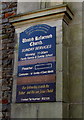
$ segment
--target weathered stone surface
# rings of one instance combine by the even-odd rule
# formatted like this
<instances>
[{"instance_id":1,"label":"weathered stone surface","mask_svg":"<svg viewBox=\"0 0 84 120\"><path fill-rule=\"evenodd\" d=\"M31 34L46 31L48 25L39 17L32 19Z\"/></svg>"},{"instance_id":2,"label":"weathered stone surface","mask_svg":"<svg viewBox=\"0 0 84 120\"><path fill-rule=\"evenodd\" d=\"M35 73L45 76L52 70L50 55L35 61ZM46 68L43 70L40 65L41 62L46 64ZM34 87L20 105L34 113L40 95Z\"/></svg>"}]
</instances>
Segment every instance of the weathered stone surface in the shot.
<instances>
[{"instance_id":1,"label":"weathered stone surface","mask_svg":"<svg viewBox=\"0 0 84 120\"><path fill-rule=\"evenodd\" d=\"M74 118L72 119L77 118L77 119L80 118L82 119L82 104L81 103L77 104L78 103L74 104L70 104L70 118Z\"/></svg>"},{"instance_id":2,"label":"weathered stone surface","mask_svg":"<svg viewBox=\"0 0 84 120\"><path fill-rule=\"evenodd\" d=\"M73 103L78 102L82 102L82 53L81 55L82 51L82 47L81 46L79 47L71 47L70 50L70 91L71 89L70 97L71 101L75 102ZM74 88L75 85L75 90Z\"/></svg>"},{"instance_id":3,"label":"weathered stone surface","mask_svg":"<svg viewBox=\"0 0 84 120\"><path fill-rule=\"evenodd\" d=\"M8 17L14 15L15 15L16 11L16 9L17 3L15 2L3 2L2 5L2 23L3 23L1 27L2 27L2 37L1 35L2 41L2 105L3 103L2 108L2 116L5 120L6 119L9 117L10 113L10 108L12 89L12 82L13 66L13 57L14 57L13 55L14 51L13 53L14 49L14 35L15 31L13 26L8 22ZM7 105L8 104L10 105Z\"/></svg>"},{"instance_id":4,"label":"weathered stone surface","mask_svg":"<svg viewBox=\"0 0 84 120\"><path fill-rule=\"evenodd\" d=\"M56 47L56 102L46 103L35 103L21 104L14 103L16 102L16 98L17 76L17 53L18 45L15 52L15 59L14 63L15 67L14 72L13 92L12 107L11 117L15 118L16 117L22 118L24 116L26 118L34 118L32 117L39 118L44 118L42 117L49 118L62 118L63 116L63 110L66 109L66 113L65 111L64 116L69 117L69 113L68 115L69 109L69 81L68 75L69 77L69 72L68 67L70 67L66 64L68 64L68 54L69 40L67 36L66 36L68 33L68 26L65 24L63 24L64 21L62 19L63 16L62 16L58 18L57 17L55 18L52 14L53 18L54 19L50 18L51 19L47 20L46 21L47 17L44 18L42 22L44 25L44 23L48 24L52 26L56 26L56 36L57 40ZM16 27L17 34L19 34L24 31L24 30L28 28L28 26L33 26L34 24L35 23L30 23L30 24L26 22L25 25L22 21L22 25L18 26L17 24ZM21 19L18 18L18 20L21 20L20 23L22 20L29 18L25 16ZM21 109L22 110L18 112L18 114L16 113L16 109ZM37 18L39 19L37 24L40 24L40 22L39 22L41 18ZM63 106L63 102L68 103L64 105ZM24 114L23 110L25 109L26 112ZM32 111L35 114L31 115ZM18 37L17 39L19 40L19 35L17 35ZM47 11L46 14L50 12L46 10ZM65 28L63 32L63 30L64 26ZM35 21L33 20L33 22L37 22ZM30 115L29 113L28 111L30 111ZM24 106L26 108L23 108L23 107ZM32 17L34 20L33 16ZM64 36L62 35L65 34ZM30 107L28 106L31 105ZM59 13L58 15L60 15ZM19 17L21 18L21 16ZM49 108L51 109L48 109Z\"/></svg>"},{"instance_id":5,"label":"weathered stone surface","mask_svg":"<svg viewBox=\"0 0 84 120\"><path fill-rule=\"evenodd\" d=\"M70 45L74 47L75 46L80 47L78 46L82 46L82 33L83 35L82 30L82 24L81 23L77 24L79 23L75 24L74 24L69 27L70 29ZM80 18L80 17L79 16L79 18Z\"/></svg>"},{"instance_id":6,"label":"weathered stone surface","mask_svg":"<svg viewBox=\"0 0 84 120\"><path fill-rule=\"evenodd\" d=\"M17 6L18 10L17 8L17 13L21 13L33 11L38 9L39 10L40 9L52 7L63 3L63 0L59 1L53 0L47 0L49 1L45 0L34 0L36 1L32 0L34 1L28 0L24 0L24 3L22 0L18 0L18 5ZM25 10L25 8L26 8L26 9Z\"/></svg>"},{"instance_id":7,"label":"weathered stone surface","mask_svg":"<svg viewBox=\"0 0 84 120\"><path fill-rule=\"evenodd\" d=\"M83 81L82 76L82 2L69 2L68 4L73 12L74 13L74 17L70 24L69 23L70 31L70 46L69 50L70 48L69 54L70 52L69 57L69 67L70 67L69 71L70 75L69 79L70 81L69 80L70 90L69 89L70 93L69 91L70 99L70 117L73 118L82 118L82 94L83 96L82 89L82 79Z\"/></svg>"},{"instance_id":8,"label":"weathered stone surface","mask_svg":"<svg viewBox=\"0 0 84 120\"><path fill-rule=\"evenodd\" d=\"M58 33L59 39L57 36L57 47L56 51L57 51L56 57L57 61L57 83L56 85L57 93L56 95L57 101L61 101L68 102L68 98L69 96L70 100L69 103L66 103L63 105L63 109L64 113L63 112L64 118L65 118L69 116L72 118L81 118L82 114L82 105L78 103L82 103L82 45L82 11L81 7L82 8L81 3L71 2L72 3L69 2L68 4L73 12L74 14L74 18L70 24L68 26L64 24L62 25L66 26L66 30L65 28L62 34L62 28L59 29L57 35ZM3 23L4 28L6 24L7 27L4 29L3 27L3 34L0 38L3 38L3 55L2 53L3 61L3 81L5 81L6 83L3 82L4 87L5 89L3 89L3 104L10 103L11 98L11 94L12 76L12 70L5 68L13 68L13 63L14 43L13 45L14 39L13 40L14 34L9 34L12 32L14 32L14 29L9 28L12 27L7 23L5 23L9 21L4 17L8 17L8 14L3 15L7 10L7 12L11 12L11 10L16 10L16 8L14 9L11 8L11 5L9 5L9 7L6 11L6 8L8 5L4 8L2 17L3 17ZM17 110L21 109L24 113L25 118L27 118L27 115L31 117L32 118L36 117L42 118L43 116L47 118L49 117L51 118L56 117L57 119L57 116L60 117L59 112L60 114L60 109L61 105L59 103L55 106L54 107L54 103L42 103L41 105L39 104L26 104L20 105L22 104L17 104L16 106L12 105L12 110L14 110L14 112L12 115L15 119L15 116L19 116L19 118L22 118L24 116L21 114L21 110L18 114ZM32 5L27 6L27 4L19 3L22 4L24 6L23 11L24 12L25 11L26 12L38 9L53 6L55 5L54 1L52 4L44 2L37 5L33 3ZM13 102L14 104L16 95L15 97L16 88L14 88L13 95ZM3 112L3 117L10 115L7 112ZM62 37L63 33L65 34L64 39L63 43L61 37L61 35ZM70 29L70 37L68 40L68 29ZM61 55L58 53L62 52L64 56L60 57ZM5 87L5 83L9 88L7 92L7 87ZM70 107L70 115L68 115L68 111ZM17 69L15 69L15 74L16 76L17 71ZM14 80L15 80L18 79L14 75ZM20 13L22 9L22 8L20 5ZM28 9L24 10L26 5ZM15 56L15 63L17 60ZM53 104L53 109L51 106L51 104ZM26 108L27 110L28 111L24 112ZM14 81L14 85L16 85L15 81ZM63 44L65 46L62 46L62 42ZM61 81L64 79L66 81ZM46 109L50 107L51 109ZM70 65L68 66L67 65L68 63ZM68 104L71 103L72 103L73 101L73 104ZM54 112L57 110L57 113ZM8 25L10 26L8 29ZM9 108L8 106L5 107ZM69 56L66 55L69 54ZM16 63L16 67L17 65L17 63ZM13 8L13 3L12 6ZM70 69L68 68L69 67L70 67ZM68 92L69 89L69 94ZM34 8L33 6L34 4ZM0 62L1 64L1 60ZM10 73L11 71L11 75ZM63 71L63 75L62 73ZM69 82L68 80L69 78ZM69 84L69 88L68 86Z\"/></svg>"},{"instance_id":9,"label":"weathered stone surface","mask_svg":"<svg viewBox=\"0 0 84 120\"><path fill-rule=\"evenodd\" d=\"M44 118L42 117L49 118L62 118L62 111L63 113L62 108L62 103L60 102L56 102L54 103L43 103L38 106L38 118Z\"/></svg>"},{"instance_id":10,"label":"weathered stone surface","mask_svg":"<svg viewBox=\"0 0 84 120\"><path fill-rule=\"evenodd\" d=\"M14 118L23 118L24 115L24 118L61 118L62 114L62 103L58 102L60 103L55 103L57 102L53 103L43 103L39 104L41 103L36 103L22 104L15 104L17 105L12 104L12 106L11 110L13 111L11 115L13 119ZM23 112L23 115L22 112L23 111L24 111L26 112ZM25 108L27 110L25 111ZM20 112L17 112L18 111Z\"/></svg>"},{"instance_id":11,"label":"weathered stone surface","mask_svg":"<svg viewBox=\"0 0 84 120\"><path fill-rule=\"evenodd\" d=\"M63 118L68 120L69 118L69 103L65 103L61 104L63 105Z\"/></svg>"},{"instance_id":12,"label":"weathered stone surface","mask_svg":"<svg viewBox=\"0 0 84 120\"><path fill-rule=\"evenodd\" d=\"M56 67L57 72L58 71L62 71L62 51L63 45L62 44L58 44L57 46L56 44L56 64L57 62ZM59 53L60 53L60 54L59 55Z\"/></svg>"},{"instance_id":13,"label":"weathered stone surface","mask_svg":"<svg viewBox=\"0 0 84 120\"><path fill-rule=\"evenodd\" d=\"M18 10L17 8L17 14L27 12L33 11L39 9L40 9L40 4L42 3L38 2L27 2L23 1L25 2L18 2L17 6Z\"/></svg>"}]
</instances>

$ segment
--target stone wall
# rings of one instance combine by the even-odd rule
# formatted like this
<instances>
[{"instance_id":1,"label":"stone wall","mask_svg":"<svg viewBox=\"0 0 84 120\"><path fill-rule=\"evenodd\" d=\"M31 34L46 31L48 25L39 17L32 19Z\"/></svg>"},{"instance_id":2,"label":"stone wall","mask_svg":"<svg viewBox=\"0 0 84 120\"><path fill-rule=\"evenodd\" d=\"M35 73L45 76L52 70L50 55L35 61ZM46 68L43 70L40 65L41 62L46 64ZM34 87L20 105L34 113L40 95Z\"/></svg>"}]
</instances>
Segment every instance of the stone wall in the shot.
<instances>
[{"instance_id":1,"label":"stone wall","mask_svg":"<svg viewBox=\"0 0 84 120\"><path fill-rule=\"evenodd\" d=\"M81 118L82 116L82 3L73 2L69 2L67 3L74 14L74 16L73 21L69 24L70 36L69 57L69 89L69 109L69 117L72 118ZM12 2L6 2L2 3L2 24L3 22L2 26L0 21L0 55L3 54L0 57L0 89L2 89L3 100L2 101L0 97L0 103L4 103L3 104L2 109L3 107L3 117L5 118L10 117L10 111L11 111L10 107L12 90L12 84L13 80L12 76L13 70L13 63L14 59L13 55L15 42L14 37L14 28L8 21L8 17L16 14L16 8L17 4L16 2L10 3ZM23 3L19 3L18 6L18 13L22 13L30 11L37 9L42 9L46 7L47 8L53 6L57 4L48 2L49 3L43 2L39 3L35 3L37 4L32 3L31 7L25 10L23 6L27 5L26 3L23 5ZM1 32L2 32L2 36L1 37ZM22 10L22 5L23 7L23 9ZM1 60L2 58L3 62ZM1 113L0 116L2 116ZM34 5L35 7L32 6ZM2 27L2 31L1 30ZM1 50L2 48L2 52ZM2 88L1 86L2 84ZM0 105L1 108L1 104ZM2 38L2 41L1 40ZM1 44L2 43L2 46ZM1 109L0 110L1 112Z\"/></svg>"},{"instance_id":2,"label":"stone wall","mask_svg":"<svg viewBox=\"0 0 84 120\"><path fill-rule=\"evenodd\" d=\"M14 53L13 55L14 50L14 46L15 42L14 37L15 30L13 26L9 23L8 18L8 17L12 16L16 14L17 7L17 3L15 2L2 2L2 15L1 13L2 17L2 118L6 118L5 119L10 117L10 113L11 109L10 105L12 97L12 82L13 78L12 77L13 69Z\"/></svg>"},{"instance_id":3,"label":"stone wall","mask_svg":"<svg viewBox=\"0 0 84 120\"><path fill-rule=\"evenodd\" d=\"M67 2L67 3L69 7L74 14L74 18L73 19L69 25L70 37L70 44L68 50L69 48L69 74L68 72L69 76L69 89L68 87L69 91L69 117L72 118L81 118L82 116L82 14L83 16L82 11L82 2L69 2L69 0ZM37 9L47 8L53 6L54 6L58 3L42 2L44 3L40 3L40 5L38 4L33 10L33 5L32 3L31 9L30 9L26 11L24 10L24 6L23 9L19 9L22 7L18 5L20 4L17 5L19 6L18 9L18 13L24 13L24 11L27 12L27 11L31 11ZM25 4L25 2L23 6L23 4L24 3L20 3L23 7Z\"/></svg>"},{"instance_id":4,"label":"stone wall","mask_svg":"<svg viewBox=\"0 0 84 120\"><path fill-rule=\"evenodd\" d=\"M82 15L83 17L82 10L82 2L68 2L68 4L72 11L74 15L73 19L69 25L70 33L70 40L69 55L69 70L70 78L69 76L70 80L69 90L70 92L69 91L70 101L70 118L81 118L82 116L82 95L83 95L82 91L83 87L82 89L83 86L82 85L83 81L82 76L82 66L83 68L82 63Z\"/></svg>"},{"instance_id":5,"label":"stone wall","mask_svg":"<svg viewBox=\"0 0 84 120\"><path fill-rule=\"evenodd\" d=\"M56 26L56 63L56 102L48 103L26 103L20 104L22 103L17 104L16 101L16 95L17 77L17 60L16 62L18 47L16 48L15 53L16 53L15 62L14 68L15 68L14 76L13 89L13 99L11 107L12 108L11 115L12 118L43 118L45 115L45 118L68 118L69 116L69 92L68 94L69 88L69 65L68 59L69 61L69 45L70 41L69 36L69 31L68 23L70 19L63 19L64 17L61 16L60 13L61 12L68 18L68 16L61 10L65 10L66 9L66 5L62 5L64 4L61 5L52 7L51 9L47 9L40 11L32 12L24 14L20 14L14 17L15 18L10 18L11 24L12 22L14 26L15 25L17 36L17 42L19 41L19 37L20 33L31 26L38 24L47 24L51 26ZM49 10L55 11L55 13L54 14L50 14L53 13ZM21 110L17 112L17 109L19 109ZM65 6L65 9L62 8ZM73 15L71 13L72 17ZM70 17L72 19L71 15ZM67 14L67 9L66 12ZM26 4L28 4L27 2ZM33 112L33 116L32 114ZM58 14L55 14L56 13ZM57 16L54 16L55 15ZM45 16L47 17L44 17ZM66 21L63 21L64 20Z\"/></svg>"}]
</instances>

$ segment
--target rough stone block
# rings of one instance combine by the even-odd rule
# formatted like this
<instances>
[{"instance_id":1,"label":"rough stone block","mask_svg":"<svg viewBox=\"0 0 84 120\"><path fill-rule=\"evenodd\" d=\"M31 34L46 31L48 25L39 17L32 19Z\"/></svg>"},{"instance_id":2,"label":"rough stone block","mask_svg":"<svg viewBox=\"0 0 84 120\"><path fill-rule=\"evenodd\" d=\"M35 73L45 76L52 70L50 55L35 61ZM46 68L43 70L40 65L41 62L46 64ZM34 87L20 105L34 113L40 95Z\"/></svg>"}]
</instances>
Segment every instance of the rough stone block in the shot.
<instances>
[{"instance_id":1,"label":"rough stone block","mask_svg":"<svg viewBox=\"0 0 84 120\"><path fill-rule=\"evenodd\" d=\"M62 104L63 106L62 110L63 108L63 118L66 120L65 118L67 118L67 120L69 119L69 103L64 103Z\"/></svg>"},{"instance_id":2,"label":"rough stone block","mask_svg":"<svg viewBox=\"0 0 84 120\"><path fill-rule=\"evenodd\" d=\"M79 104L71 104L70 107L70 118L74 118L72 119L76 118L79 119L77 118L82 118L82 104L80 103L81 104L77 103Z\"/></svg>"},{"instance_id":3,"label":"rough stone block","mask_svg":"<svg viewBox=\"0 0 84 120\"><path fill-rule=\"evenodd\" d=\"M17 8L17 13L21 13L28 12L35 10L40 9L40 2L31 2L25 1L27 2L23 1L25 2L18 2L17 6L18 10ZM26 8L26 9L25 10L25 8Z\"/></svg>"},{"instance_id":4,"label":"rough stone block","mask_svg":"<svg viewBox=\"0 0 84 120\"><path fill-rule=\"evenodd\" d=\"M70 50L70 97L71 101L76 102L81 102L82 100L82 47L81 46L79 47L71 47Z\"/></svg>"},{"instance_id":5,"label":"rough stone block","mask_svg":"<svg viewBox=\"0 0 84 120\"><path fill-rule=\"evenodd\" d=\"M44 118L42 117L47 118L62 118L62 103L60 102L54 102L52 103L43 103L39 104L38 111L38 118Z\"/></svg>"},{"instance_id":6,"label":"rough stone block","mask_svg":"<svg viewBox=\"0 0 84 120\"><path fill-rule=\"evenodd\" d=\"M74 70L78 71L82 71L82 46L78 46L80 47L70 47L70 71L74 72Z\"/></svg>"},{"instance_id":7,"label":"rough stone block","mask_svg":"<svg viewBox=\"0 0 84 120\"><path fill-rule=\"evenodd\" d=\"M15 75L13 78L13 86L12 99L12 100L13 105L16 101L16 89L17 91L16 87L17 83L16 84L17 77Z\"/></svg>"},{"instance_id":8,"label":"rough stone block","mask_svg":"<svg viewBox=\"0 0 84 120\"><path fill-rule=\"evenodd\" d=\"M51 103L33 103L29 104L31 103L25 104L12 104L11 107L12 112L13 111L11 115L12 118L62 118L62 103L60 102L57 103L55 102Z\"/></svg>"},{"instance_id":9,"label":"rough stone block","mask_svg":"<svg viewBox=\"0 0 84 120\"><path fill-rule=\"evenodd\" d=\"M81 46L82 44L82 24L81 23L79 24L74 24L69 27L70 31L70 45L73 46Z\"/></svg>"},{"instance_id":10,"label":"rough stone block","mask_svg":"<svg viewBox=\"0 0 84 120\"><path fill-rule=\"evenodd\" d=\"M11 117L12 118L36 118L37 116L37 104L31 103L27 104L11 104L11 114L12 112Z\"/></svg>"}]
</instances>

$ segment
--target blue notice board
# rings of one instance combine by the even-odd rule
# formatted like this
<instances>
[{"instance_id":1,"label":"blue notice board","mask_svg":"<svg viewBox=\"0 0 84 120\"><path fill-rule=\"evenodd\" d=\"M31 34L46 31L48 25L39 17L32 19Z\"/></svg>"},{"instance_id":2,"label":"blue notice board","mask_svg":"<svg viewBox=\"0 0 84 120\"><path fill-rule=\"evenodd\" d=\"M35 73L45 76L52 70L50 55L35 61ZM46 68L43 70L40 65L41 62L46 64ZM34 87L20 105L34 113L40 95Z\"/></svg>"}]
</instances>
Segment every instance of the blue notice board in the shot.
<instances>
[{"instance_id":1,"label":"blue notice board","mask_svg":"<svg viewBox=\"0 0 84 120\"><path fill-rule=\"evenodd\" d=\"M16 101L17 103L32 102L41 102L56 101L56 27L52 27L48 25L44 24L40 24L30 27L20 34L19 42L18 57L18 64L17 81L17 88Z\"/></svg>"}]
</instances>

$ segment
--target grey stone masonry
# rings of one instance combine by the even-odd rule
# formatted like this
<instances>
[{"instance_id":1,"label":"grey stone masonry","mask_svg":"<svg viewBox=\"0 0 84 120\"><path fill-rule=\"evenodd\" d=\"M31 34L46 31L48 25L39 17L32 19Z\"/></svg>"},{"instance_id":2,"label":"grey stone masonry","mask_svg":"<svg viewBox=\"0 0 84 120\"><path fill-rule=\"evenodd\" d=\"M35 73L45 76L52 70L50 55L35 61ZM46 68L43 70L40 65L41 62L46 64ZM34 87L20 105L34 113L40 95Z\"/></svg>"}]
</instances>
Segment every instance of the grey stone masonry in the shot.
<instances>
[{"instance_id":1,"label":"grey stone masonry","mask_svg":"<svg viewBox=\"0 0 84 120\"><path fill-rule=\"evenodd\" d=\"M73 17L73 14L67 6L66 4L60 4L62 5L57 5L54 7L49 8L40 10L38 10L26 13L22 13L15 16L9 18L10 23L15 27L15 29L17 36L17 43L15 49L15 58L14 63L13 86L12 102L11 109L11 117L14 118L53 118L69 118L69 61L69 49L70 43L69 34L69 30L68 26ZM56 102L38 103L16 103L16 95L17 77L17 65L18 59L17 61L18 53L18 47L19 37L20 33L31 26L36 25L39 24L46 24L52 26L56 26Z\"/></svg>"}]
</instances>

